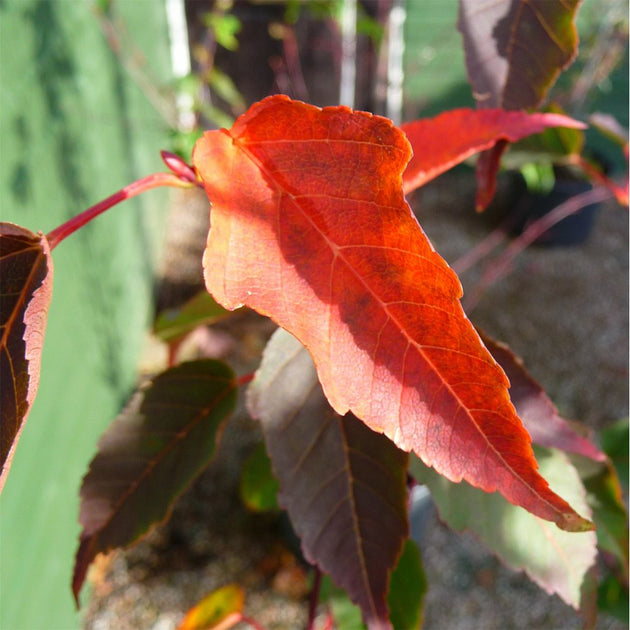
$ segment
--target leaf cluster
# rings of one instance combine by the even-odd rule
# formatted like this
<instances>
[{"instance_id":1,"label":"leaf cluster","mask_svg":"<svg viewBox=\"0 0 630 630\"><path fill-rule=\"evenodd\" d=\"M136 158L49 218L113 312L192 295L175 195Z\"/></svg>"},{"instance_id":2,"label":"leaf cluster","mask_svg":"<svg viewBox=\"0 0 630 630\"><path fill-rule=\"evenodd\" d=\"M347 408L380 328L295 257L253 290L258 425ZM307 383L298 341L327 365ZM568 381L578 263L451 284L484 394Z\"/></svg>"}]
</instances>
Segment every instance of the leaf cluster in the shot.
<instances>
[{"instance_id":1,"label":"leaf cluster","mask_svg":"<svg viewBox=\"0 0 630 630\"><path fill-rule=\"evenodd\" d=\"M145 382L102 437L81 488L80 536L72 587L77 603L89 566L98 554L137 542L150 528L168 518L174 501L214 458L226 423L236 409L238 388L247 387L247 410L260 426L263 442L244 468L241 494L252 510L286 510L307 562L333 581L323 584L322 597L339 623L346 614L371 628L419 627L426 588L419 549L409 535L409 489L418 482L429 489L442 518L457 531L472 530L503 561L578 610L592 623L598 594L594 573L599 549L604 552L609 574L599 584L599 603L617 609L628 584L627 517L617 470L628 462L618 439L606 437L603 450L564 419L512 351L476 330L462 309L459 279L430 244L404 196L474 154L481 152L477 173L480 207L492 197L501 156L510 143L541 133L572 156L581 149L574 133L584 125L559 113L527 113L510 107L537 106L559 71L575 56L572 20L577 4L526 3L534 15L489 15L501 45L492 84L486 84L476 49L489 37L462 0L459 25L468 51L468 71L475 91L488 95L490 107L456 110L396 127L385 118L343 107L319 108L278 95L254 104L227 129L206 132L195 144L191 167L171 155L163 156L172 173L143 179L86 212L86 221L120 200L159 185L203 186L211 205L211 223L203 263L207 292L156 319L154 334L170 347L171 365ZM52 249L81 223L75 221L44 236L10 224L0 225L2 426L0 483L4 483L19 435L35 395L52 282ZM278 324L255 374L238 376L228 364L210 358L177 363L177 346L196 328L229 319L231 312L246 306ZM229 627L245 618L243 590L231 584L205 598L185 619L181 628ZM534 31L546 72L519 83L514 75L526 62L512 56L543 19L563 36L549 43L546 30ZM234 46L238 24L221 13L210 22L222 46Z\"/></svg>"}]
</instances>

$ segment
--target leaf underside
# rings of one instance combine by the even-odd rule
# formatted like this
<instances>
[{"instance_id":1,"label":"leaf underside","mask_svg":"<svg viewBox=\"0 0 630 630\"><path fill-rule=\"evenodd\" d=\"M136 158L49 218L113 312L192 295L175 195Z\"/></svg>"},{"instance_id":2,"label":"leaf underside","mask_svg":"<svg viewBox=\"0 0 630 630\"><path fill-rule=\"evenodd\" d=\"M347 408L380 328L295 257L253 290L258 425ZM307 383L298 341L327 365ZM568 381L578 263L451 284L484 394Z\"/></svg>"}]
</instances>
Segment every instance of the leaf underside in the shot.
<instances>
[{"instance_id":1,"label":"leaf underside","mask_svg":"<svg viewBox=\"0 0 630 630\"><path fill-rule=\"evenodd\" d=\"M467 71L475 99L480 107L512 109L524 109L538 107L561 71L570 65L577 53L578 38L574 20L580 0L565 0L561 2L551 2L547 0L498 0L482 3L477 0L460 0L459 6L458 27L463 36Z\"/></svg>"},{"instance_id":2,"label":"leaf underside","mask_svg":"<svg viewBox=\"0 0 630 630\"><path fill-rule=\"evenodd\" d=\"M390 573L408 535L406 500L406 482L407 456L382 435L375 433L349 414L342 417L333 412L323 394L311 357L301 344L284 330L278 329L266 348L261 366L248 391L248 406L253 416L259 418L274 472L280 483L279 501L288 512L306 558L332 577L360 607L369 628L388 628L387 592Z\"/></svg>"},{"instance_id":3,"label":"leaf underside","mask_svg":"<svg viewBox=\"0 0 630 630\"><path fill-rule=\"evenodd\" d=\"M414 450L425 462L453 481L464 479L488 492L498 490L509 500L565 528L580 530L591 525L551 490L538 472L528 435L509 400L506 376L482 344L460 305L461 288L457 277L432 247L403 198L401 177L411 154L405 135L386 119L341 107L321 109L277 95L258 103L236 121L232 129L208 132L197 142L192 158L212 203L211 227L204 259L205 284L217 301L230 310L244 304L271 318L299 339L311 353L328 401L340 416L350 411L375 431L384 433L405 451Z\"/></svg>"},{"instance_id":4,"label":"leaf underside","mask_svg":"<svg viewBox=\"0 0 630 630\"><path fill-rule=\"evenodd\" d=\"M0 370L1 393L0 404L1 413L0 436L0 493L4 485L21 431L36 394L39 381L40 363L49 306L52 294L52 260L49 247L45 238L16 225L1 223L0 228Z\"/></svg>"},{"instance_id":5,"label":"leaf underside","mask_svg":"<svg viewBox=\"0 0 630 630\"><path fill-rule=\"evenodd\" d=\"M166 520L174 501L213 458L223 424L235 407L237 384L232 370L220 361L200 360L179 365L159 375L148 385L135 395L130 403L100 438L97 454L92 461L81 488L80 522L83 528L75 561L73 580L73 593L77 599L89 565L97 554L135 542L153 525Z\"/></svg>"},{"instance_id":6,"label":"leaf underside","mask_svg":"<svg viewBox=\"0 0 630 630\"><path fill-rule=\"evenodd\" d=\"M467 73L478 107L517 110L538 107L562 70L571 64L577 53L578 38L574 20L580 0L568 0L561 2L550 2L546 0L501 0L483 4L475 0L459 0L458 28L463 36ZM479 156L476 175L478 186L476 206L479 211L487 207L495 192L497 174L501 157L507 145L505 141L483 151Z\"/></svg>"},{"instance_id":7,"label":"leaf underside","mask_svg":"<svg viewBox=\"0 0 630 630\"><path fill-rule=\"evenodd\" d=\"M582 585L595 561L597 553L597 538L594 531L571 533L562 531L536 516L508 503L498 494L484 493L466 483L453 484L422 464L419 459L411 457L410 472L419 482L427 485L437 505L441 518L455 531L471 531L508 566L516 570L524 570L531 579L549 593L555 593L575 609L588 608L588 602L583 601ZM555 489L571 500L572 504L583 513L589 513L584 491L578 475L563 452L537 449L537 456L543 473Z\"/></svg>"}]
</instances>

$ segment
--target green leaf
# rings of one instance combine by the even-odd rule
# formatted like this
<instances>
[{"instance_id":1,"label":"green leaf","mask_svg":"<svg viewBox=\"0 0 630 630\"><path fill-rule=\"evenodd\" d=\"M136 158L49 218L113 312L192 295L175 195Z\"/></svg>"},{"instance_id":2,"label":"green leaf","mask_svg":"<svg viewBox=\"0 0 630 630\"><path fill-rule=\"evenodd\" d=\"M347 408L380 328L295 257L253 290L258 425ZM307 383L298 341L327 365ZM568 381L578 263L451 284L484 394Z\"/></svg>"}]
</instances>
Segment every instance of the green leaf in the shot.
<instances>
[{"instance_id":1,"label":"green leaf","mask_svg":"<svg viewBox=\"0 0 630 630\"><path fill-rule=\"evenodd\" d=\"M153 332L158 338L167 343L176 341L192 331L199 326L209 325L230 315L228 311L218 304L207 291L202 290L182 306L177 308L167 309L159 314L154 325Z\"/></svg>"},{"instance_id":2,"label":"green leaf","mask_svg":"<svg viewBox=\"0 0 630 630\"><path fill-rule=\"evenodd\" d=\"M628 590L621 585L620 581L611 575L607 575L600 584L598 589L597 606L599 611L607 613L616 617L625 623L627 623L629 616L629 605Z\"/></svg>"},{"instance_id":3,"label":"green leaf","mask_svg":"<svg viewBox=\"0 0 630 630\"><path fill-rule=\"evenodd\" d=\"M419 548L413 540L409 539L405 543L403 551L391 576L389 589L388 600L390 612L390 620L394 629L402 628L409 629L420 628L423 620L423 608L424 600L427 590L427 582L424 572Z\"/></svg>"},{"instance_id":4,"label":"green leaf","mask_svg":"<svg viewBox=\"0 0 630 630\"><path fill-rule=\"evenodd\" d=\"M215 67L213 67L208 76L208 83L214 92L231 106L235 110L240 114L245 110L246 106L244 99L242 95L230 77Z\"/></svg>"},{"instance_id":5,"label":"green leaf","mask_svg":"<svg viewBox=\"0 0 630 630\"><path fill-rule=\"evenodd\" d=\"M628 533L628 516L623 497L623 493L619 478L612 462L608 459L603 462L594 462L583 457L574 455L571 460L579 473L586 491L586 498L593 514L599 547L613 556L617 561L618 569L621 573L626 584L628 580L628 562L629 556ZM625 443L615 444L609 444L609 450L627 451L627 435L623 436L623 429L619 438L626 439Z\"/></svg>"},{"instance_id":6,"label":"green leaf","mask_svg":"<svg viewBox=\"0 0 630 630\"><path fill-rule=\"evenodd\" d=\"M73 580L73 592L77 600L89 565L97 554L135 542L154 525L168 518L172 503L213 458L224 422L235 408L237 384L235 376L228 366L216 360L200 360L179 365L164 372L140 390L100 439L97 454L92 461L81 488L80 522L83 527L76 556Z\"/></svg>"},{"instance_id":7,"label":"green leaf","mask_svg":"<svg viewBox=\"0 0 630 630\"><path fill-rule=\"evenodd\" d=\"M241 23L237 16L229 14L225 14L218 12L211 12L206 15L204 20L207 26L213 30L217 43L227 49L233 51L238 49L238 42L236 35L241 31Z\"/></svg>"},{"instance_id":8,"label":"green leaf","mask_svg":"<svg viewBox=\"0 0 630 630\"><path fill-rule=\"evenodd\" d=\"M604 451L609 457L614 465L620 480L627 490L628 486L629 472L629 420L626 418L620 420L603 430L601 434L602 447Z\"/></svg>"},{"instance_id":9,"label":"green leaf","mask_svg":"<svg viewBox=\"0 0 630 630\"><path fill-rule=\"evenodd\" d=\"M240 484L240 495L243 502L248 509L258 512L274 511L279 509L277 498L279 484L273 475L271 467L271 462L266 452L264 442L257 445L252 453L243 465Z\"/></svg>"},{"instance_id":10,"label":"green leaf","mask_svg":"<svg viewBox=\"0 0 630 630\"><path fill-rule=\"evenodd\" d=\"M335 621L335 627L344 630L365 630L365 625L362 620L361 612L360 608L351 601L344 589L335 586L329 576L325 575L322 578L320 594L320 601L328 603L331 609L333 617Z\"/></svg>"},{"instance_id":11,"label":"green leaf","mask_svg":"<svg viewBox=\"0 0 630 630\"><path fill-rule=\"evenodd\" d=\"M592 531L573 533L566 532L520 508L509 503L498 493L489 494L474 488L465 482L454 484L428 468L416 456L410 459L410 472L419 482L427 485L442 517L450 527L458 531L470 530L508 566L516 570L524 570L531 579L549 593L555 593L577 610L589 603L582 601L582 584L596 557L596 534ZM540 472L549 482L554 491L562 493L580 512L588 515L590 511L586 503L584 489L576 471L562 452L538 447L535 451L540 467Z\"/></svg>"},{"instance_id":12,"label":"green leaf","mask_svg":"<svg viewBox=\"0 0 630 630\"><path fill-rule=\"evenodd\" d=\"M622 497L619 481L615 472L611 465L602 466L599 473L584 479L588 502L593 512L599 546L613 555L617 558L627 577L628 565L628 517Z\"/></svg>"},{"instance_id":13,"label":"green leaf","mask_svg":"<svg viewBox=\"0 0 630 630\"><path fill-rule=\"evenodd\" d=\"M407 539L404 545L402 553L391 575L388 598L388 603L390 611L390 622L395 630L401 629L410 630L421 627L423 616L423 606L427 588L426 578L422 566L420 551L413 540ZM330 605L337 628L344 630L363 630L365 626L361 618L360 609L352 603L344 589L336 588L328 576L323 576L320 594L320 600Z\"/></svg>"}]
</instances>

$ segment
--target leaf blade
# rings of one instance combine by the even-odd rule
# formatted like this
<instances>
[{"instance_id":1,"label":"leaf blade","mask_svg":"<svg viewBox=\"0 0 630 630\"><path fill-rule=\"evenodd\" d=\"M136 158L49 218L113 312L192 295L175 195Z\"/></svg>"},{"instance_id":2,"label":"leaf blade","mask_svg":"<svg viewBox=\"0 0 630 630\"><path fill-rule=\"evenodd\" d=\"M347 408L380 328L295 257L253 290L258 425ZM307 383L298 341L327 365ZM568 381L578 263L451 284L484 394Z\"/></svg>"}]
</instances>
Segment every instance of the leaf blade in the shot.
<instances>
[{"instance_id":1,"label":"leaf blade","mask_svg":"<svg viewBox=\"0 0 630 630\"><path fill-rule=\"evenodd\" d=\"M343 418L334 413L323 396L311 358L301 344L284 330L278 329L267 346L261 366L248 391L248 406L253 416L259 418L274 471L280 483L279 502L287 509L296 533L300 536L305 557L322 568L360 607L369 628L389 628L386 597L390 572L394 566L408 532L406 512L406 472L407 456L381 435L374 433L350 415Z\"/></svg>"},{"instance_id":2,"label":"leaf blade","mask_svg":"<svg viewBox=\"0 0 630 630\"><path fill-rule=\"evenodd\" d=\"M580 0L568 0L564 2L548 2L544 0L500 0L482 5L474 0L459 0L458 28L463 36L467 72L477 104L482 107L502 107L506 109L522 109L538 107L561 71L571 64L577 53L578 36L574 21Z\"/></svg>"},{"instance_id":3,"label":"leaf blade","mask_svg":"<svg viewBox=\"0 0 630 630\"><path fill-rule=\"evenodd\" d=\"M483 493L464 482L460 484L452 484L423 465L419 459L412 457L410 461L410 472L419 482L427 485L442 517L449 526L457 531L467 530L472 532L509 567L525 571L531 579L549 593L556 593L567 603L577 609L588 606L588 602L582 601L582 585L595 561L597 549L595 532L569 533L550 526L547 522L507 502L498 494ZM583 513L590 513L585 498L584 489L575 470L562 452L537 449L537 455L545 476L553 481L554 487L560 488Z\"/></svg>"},{"instance_id":4,"label":"leaf blade","mask_svg":"<svg viewBox=\"0 0 630 630\"><path fill-rule=\"evenodd\" d=\"M538 472L528 436L509 401L505 374L484 347L462 309L460 281L427 240L402 195L402 174L411 153L406 137L386 119L341 107L319 109L278 95L255 105L229 131L207 132L194 148L193 161L212 203L211 228L204 257L205 286L222 305L231 309L244 304L271 318L298 338L312 354L328 401L341 416L350 410L376 432L383 432L403 450L414 450L431 466L455 482L463 478L488 491L499 489L507 498L568 530L593 527L550 489Z\"/></svg>"},{"instance_id":5,"label":"leaf blade","mask_svg":"<svg viewBox=\"0 0 630 630\"><path fill-rule=\"evenodd\" d=\"M406 542L401 555L391 577L388 601L391 612L391 620L394 628L421 628L423 620L423 608L428 586L422 564L422 560L419 547L410 537Z\"/></svg>"},{"instance_id":6,"label":"leaf blade","mask_svg":"<svg viewBox=\"0 0 630 630\"><path fill-rule=\"evenodd\" d=\"M432 118L420 119L402 124L401 129L406 135L413 149L413 155L406 168L403 177L403 190L407 194L475 154L490 149L501 143L516 142L529 136L540 133L549 128L558 127L577 129L585 128L584 124L561 114L553 113L530 113L519 111L508 111L501 109L489 109L475 110L467 108L461 108L444 112ZM496 174L497 163L491 174L493 182Z\"/></svg>"},{"instance_id":7,"label":"leaf blade","mask_svg":"<svg viewBox=\"0 0 630 630\"><path fill-rule=\"evenodd\" d=\"M222 426L236 404L236 379L229 367L219 361L201 360L178 365L157 376L143 391L139 392L103 435L81 488L80 522L82 530L75 560L72 588L77 600L90 563L98 553L135 542L154 524L161 522L168 517L172 503L212 459Z\"/></svg>"},{"instance_id":8,"label":"leaf blade","mask_svg":"<svg viewBox=\"0 0 630 630\"><path fill-rule=\"evenodd\" d=\"M511 384L510 397L518 413L535 444L548 448L555 448L570 453L581 455L595 461L602 462L606 461L606 455L596 447L592 441L578 434L565 419L560 416L557 409L542 388L526 370L522 360L505 345L481 333L482 340L493 356L506 372Z\"/></svg>"},{"instance_id":9,"label":"leaf blade","mask_svg":"<svg viewBox=\"0 0 630 630\"><path fill-rule=\"evenodd\" d=\"M52 259L46 238L13 224L0 223L0 354L2 393L0 404L2 415L0 430L0 492L2 491L21 432L35 397L39 381L40 364L47 319L47 314L52 296Z\"/></svg>"},{"instance_id":10,"label":"leaf blade","mask_svg":"<svg viewBox=\"0 0 630 630\"><path fill-rule=\"evenodd\" d=\"M229 584L211 592L200 600L194 607L189 610L176 630L226 630L240 621L245 601L245 592L238 584Z\"/></svg>"},{"instance_id":11,"label":"leaf blade","mask_svg":"<svg viewBox=\"0 0 630 630\"><path fill-rule=\"evenodd\" d=\"M159 339L167 343L174 343L182 338L199 326L212 324L226 317L231 314L223 308L205 291L200 291L183 305L177 308L168 309L158 314L153 329L153 334Z\"/></svg>"}]
</instances>

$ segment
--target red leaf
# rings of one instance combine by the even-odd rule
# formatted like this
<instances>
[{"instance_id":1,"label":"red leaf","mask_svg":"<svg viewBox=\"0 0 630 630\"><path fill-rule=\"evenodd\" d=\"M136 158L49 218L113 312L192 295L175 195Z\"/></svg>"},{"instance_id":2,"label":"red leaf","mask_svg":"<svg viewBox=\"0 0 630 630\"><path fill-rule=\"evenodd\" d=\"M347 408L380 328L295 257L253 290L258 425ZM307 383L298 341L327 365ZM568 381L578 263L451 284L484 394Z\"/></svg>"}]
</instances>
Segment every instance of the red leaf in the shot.
<instances>
[{"instance_id":1,"label":"red leaf","mask_svg":"<svg viewBox=\"0 0 630 630\"><path fill-rule=\"evenodd\" d=\"M508 140L500 140L495 145L481 153L478 158L475 175L477 183L477 190L475 202L476 211L481 212L486 208L494 197L496 190L496 180L499 170L502 157L509 145Z\"/></svg>"},{"instance_id":2,"label":"red leaf","mask_svg":"<svg viewBox=\"0 0 630 630\"><path fill-rule=\"evenodd\" d=\"M260 419L273 470L280 483L279 501L287 510L294 528L301 540L305 557L328 574L361 609L369 629L389 628L387 602L389 575L408 535L406 477L408 457L382 435L375 433L349 414L344 417L335 414L323 395L311 357L301 344L284 330L278 329L267 346L261 366L248 390L248 406L253 416Z\"/></svg>"},{"instance_id":3,"label":"red leaf","mask_svg":"<svg viewBox=\"0 0 630 630\"><path fill-rule=\"evenodd\" d=\"M0 374L1 390L0 407L2 411L0 429L0 493L4 485L21 431L36 394L39 381L40 363L49 306L52 294L52 261L47 239L14 224L2 223L0 227L0 329L2 336L0 342Z\"/></svg>"},{"instance_id":4,"label":"red leaf","mask_svg":"<svg viewBox=\"0 0 630 630\"><path fill-rule=\"evenodd\" d=\"M602 452L588 439L576 433L567 421L558 414L558 410L541 387L526 370L521 359L514 354L508 347L482 334L482 340L506 373L511 383L510 397L524 425L535 444L549 448L556 448L569 453L575 453L596 461L606 461L606 455Z\"/></svg>"},{"instance_id":5,"label":"red leaf","mask_svg":"<svg viewBox=\"0 0 630 630\"><path fill-rule=\"evenodd\" d=\"M551 2L547 0L495 0L491 2L481 3L477 0L460 0L458 26L463 35L467 70L475 98L481 107L502 107L506 109L523 109L537 107L542 101L547 91L562 70L570 65L577 53L578 36L574 23L575 16L580 0L565 0L561 2Z\"/></svg>"},{"instance_id":6,"label":"red leaf","mask_svg":"<svg viewBox=\"0 0 630 630\"><path fill-rule=\"evenodd\" d=\"M453 481L464 479L488 492L498 490L509 500L566 529L582 529L592 526L551 490L538 472L529 437L509 400L506 377L482 343L460 306L461 288L456 275L430 245L403 197L401 176L411 153L406 137L386 119L340 107L320 109L279 96L263 100L238 119L232 129L208 132L197 143L192 157L212 203L211 227L204 259L206 287L229 310L244 304L268 316L297 337L313 356L326 397L340 416L351 411L376 432L383 432L403 450L414 450L425 462Z\"/></svg>"},{"instance_id":7,"label":"red leaf","mask_svg":"<svg viewBox=\"0 0 630 630\"><path fill-rule=\"evenodd\" d=\"M222 426L236 404L236 380L231 370L220 361L200 360L181 364L162 373L135 395L131 402L100 438L98 450L83 481L81 492L80 522L83 527L76 556L72 587L77 600L89 566L97 554L135 542L153 525L165 520L175 499L213 458Z\"/></svg>"},{"instance_id":8,"label":"red leaf","mask_svg":"<svg viewBox=\"0 0 630 630\"><path fill-rule=\"evenodd\" d=\"M550 127L566 127L580 129L586 128L584 124L561 114L537 113L530 114L520 111L507 111L500 109L471 110L465 107L444 112L433 118L421 119L401 125L413 149L413 155L403 175L403 187L405 195L475 154L493 147L498 143L515 142L531 135L539 133Z\"/></svg>"}]
</instances>

